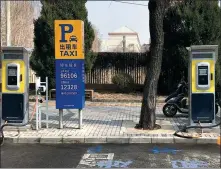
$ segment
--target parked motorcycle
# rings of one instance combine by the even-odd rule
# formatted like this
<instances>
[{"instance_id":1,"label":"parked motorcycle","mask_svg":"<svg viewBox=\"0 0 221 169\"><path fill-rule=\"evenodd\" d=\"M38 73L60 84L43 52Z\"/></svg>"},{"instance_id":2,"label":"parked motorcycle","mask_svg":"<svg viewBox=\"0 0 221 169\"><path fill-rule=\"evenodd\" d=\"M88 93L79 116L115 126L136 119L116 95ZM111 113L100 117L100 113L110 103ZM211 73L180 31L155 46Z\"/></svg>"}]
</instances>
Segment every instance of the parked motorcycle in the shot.
<instances>
[{"instance_id":1,"label":"parked motorcycle","mask_svg":"<svg viewBox=\"0 0 221 169\"><path fill-rule=\"evenodd\" d=\"M177 113L178 112L184 114L188 114L189 112L189 105L187 105L188 95L188 85L185 81L181 81L178 85L177 90L166 98L165 101L166 103L163 107L163 114L167 117L172 117L176 115ZM216 95L215 111L216 115L218 112L220 106L221 108L221 102L219 102L219 100L217 96Z\"/></svg>"},{"instance_id":2,"label":"parked motorcycle","mask_svg":"<svg viewBox=\"0 0 221 169\"><path fill-rule=\"evenodd\" d=\"M184 96L188 94L188 88L187 84L184 80L180 80L182 81L178 84L176 91L168 96L165 100L166 104L163 107L163 112L166 117L172 117L176 115L177 113L177 111L181 113L188 114L187 98Z\"/></svg>"}]
</instances>

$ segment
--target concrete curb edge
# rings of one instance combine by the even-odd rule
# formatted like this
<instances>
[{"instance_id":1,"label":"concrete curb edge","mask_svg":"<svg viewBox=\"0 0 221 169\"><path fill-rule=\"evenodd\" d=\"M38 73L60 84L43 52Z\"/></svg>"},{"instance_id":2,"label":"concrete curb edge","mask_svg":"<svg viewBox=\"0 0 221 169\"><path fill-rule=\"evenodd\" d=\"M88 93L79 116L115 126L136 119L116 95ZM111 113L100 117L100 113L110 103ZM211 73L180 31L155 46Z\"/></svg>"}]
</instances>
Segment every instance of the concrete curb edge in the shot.
<instances>
[{"instance_id":1,"label":"concrete curb edge","mask_svg":"<svg viewBox=\"0 0 221 169\"><path fill-rule=\"evenodd\" d=\"M41 136L43 137L35 136L16 136L12 137L5 137L4 143L27 143L54 144L64 144L89 143L93 143L114 144L131 144L144 143L155 144L160 143L171 144L175 143L190 144L217 144L218 137L207 138L207 137L192 139L188 139L176 137L172 136L173 137L156 137L136 136L129 137L125 136L107 136L93 137L87 136L89 137L84 137L78 136L80 137L70 136L64 136L66 137L58 136Z\"/></svg>"}]
</instances>

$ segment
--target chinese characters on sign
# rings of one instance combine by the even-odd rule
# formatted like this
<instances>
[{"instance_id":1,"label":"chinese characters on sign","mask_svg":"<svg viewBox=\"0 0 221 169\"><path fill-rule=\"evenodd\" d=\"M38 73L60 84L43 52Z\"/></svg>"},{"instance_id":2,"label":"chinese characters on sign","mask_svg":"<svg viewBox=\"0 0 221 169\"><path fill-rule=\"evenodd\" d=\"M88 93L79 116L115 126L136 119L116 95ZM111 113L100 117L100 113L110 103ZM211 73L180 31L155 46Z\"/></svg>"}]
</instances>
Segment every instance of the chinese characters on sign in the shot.
<instances>
[{"instance_id":1,"label":"chinese characters on sign","mask_svg":"<svg viewBox=\"0 0 221 169\"><path fill-rule=\"evenodd\" d=\"M60 55L63 56L77 56L77 44L71 44L73 45L69 44L60 44Z\"/></svg>"},{"instance_id":2,"label":"chinese characters on sign","mask_svg":"<svg viewBox=\"0 0 221 169\"><path fill-rule=\"evenodd\" d=\"M84 106L84 102L85 98L84 93L85 86L84 79L84 60L56 60L56 108L59 109L82 109Z\"/></svg>"},{"instance_id":3,"label":"chinese characters on sign","mask_svg":"<svg viewBox=\"0 0 221 169\"><path fill-rule=\"evenodd\" d=\"M83 21L79 20L56 20L55 23L55 58L58 59L84 59L84 27Z\"/></svg>"}]
</instances>

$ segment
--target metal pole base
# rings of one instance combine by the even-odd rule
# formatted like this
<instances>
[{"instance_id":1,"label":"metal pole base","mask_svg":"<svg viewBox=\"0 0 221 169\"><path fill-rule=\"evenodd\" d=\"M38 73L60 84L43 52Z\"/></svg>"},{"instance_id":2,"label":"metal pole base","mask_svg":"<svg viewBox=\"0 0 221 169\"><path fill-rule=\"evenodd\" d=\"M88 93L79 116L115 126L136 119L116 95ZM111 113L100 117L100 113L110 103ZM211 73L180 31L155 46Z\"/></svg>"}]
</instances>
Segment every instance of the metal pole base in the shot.
<instances>
[{"instance_id":1,"label":"metal pole base","mask_svg":"<svg viewBox=\"0 0 221 169\"><path fill-rule=\"evenodd\" d=\"M59 109L59 128L62 129L63 127L63 109Z\"/></svg>"},{"instance_id":2,"label":"metal pole base","mask_svg":"<svg viewBox=\"0 0 221 169\"><path fill-rule=\"evenodd\" d=\"M82 129L82 109L79 109L79 129Z\"/></svg>"}]
</instances>

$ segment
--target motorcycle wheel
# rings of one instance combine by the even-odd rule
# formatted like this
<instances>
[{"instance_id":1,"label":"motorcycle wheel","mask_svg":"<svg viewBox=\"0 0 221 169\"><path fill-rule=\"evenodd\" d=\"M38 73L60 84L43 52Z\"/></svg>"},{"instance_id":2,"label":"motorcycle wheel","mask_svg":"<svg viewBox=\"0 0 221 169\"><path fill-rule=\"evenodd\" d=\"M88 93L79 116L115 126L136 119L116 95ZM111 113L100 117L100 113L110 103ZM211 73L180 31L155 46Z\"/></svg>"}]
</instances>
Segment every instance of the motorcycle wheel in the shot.
<instances>
[{"instance_id":1,"label":"motorcycle wheel","mask_svg":"<svg viewBox=\"0 0 221 169\"><path fill-rule=\"evenodd\" d=\"M163 114L167 117L171 117L175 116L177 112L177 109L174 105L166 104L163 106Z\"/></svg>"}]
</instances>

